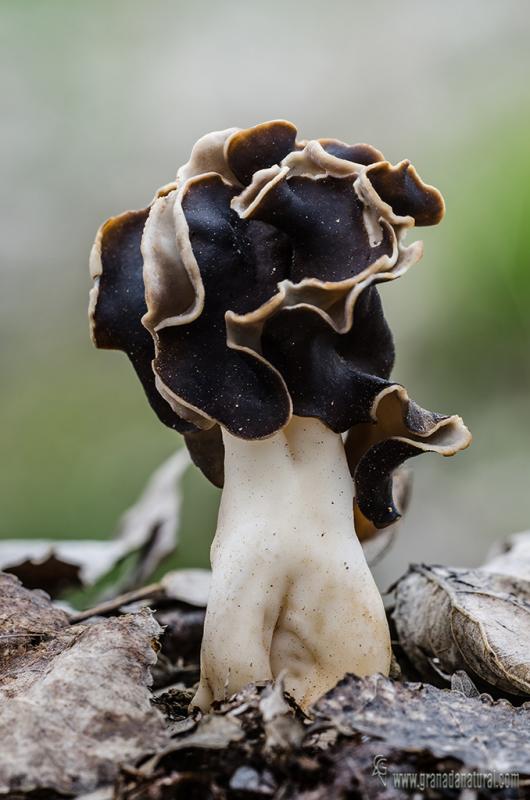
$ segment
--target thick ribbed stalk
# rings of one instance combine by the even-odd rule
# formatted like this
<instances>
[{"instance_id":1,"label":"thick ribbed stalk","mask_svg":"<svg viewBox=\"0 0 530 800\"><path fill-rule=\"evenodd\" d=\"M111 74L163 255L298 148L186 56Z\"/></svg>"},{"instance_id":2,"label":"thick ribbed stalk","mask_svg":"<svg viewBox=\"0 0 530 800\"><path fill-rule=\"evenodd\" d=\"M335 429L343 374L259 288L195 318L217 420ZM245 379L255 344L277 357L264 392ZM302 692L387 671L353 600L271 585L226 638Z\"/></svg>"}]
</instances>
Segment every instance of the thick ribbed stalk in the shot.
<instances>
[{"instance_id":1,"label":"thick ribbed stalk","mask_svg":"<svg viewBox=\"0 0 530 800\"><path fill-rule=\"evenodd\" d=\"M286 689L306 708L348 672L363 675L379 672L388 674L391 648L383 604L354 531L352 485L341 438L317 420L295 417L285 429L263 441L243 441L223 431L225 450L225 480L216 533L211 549L212 587L208 605L201 656L201 683L193 703L206 709L213 699L220 699L250 682L274 678L284 671Z\"/></svg>"}]
</instances>

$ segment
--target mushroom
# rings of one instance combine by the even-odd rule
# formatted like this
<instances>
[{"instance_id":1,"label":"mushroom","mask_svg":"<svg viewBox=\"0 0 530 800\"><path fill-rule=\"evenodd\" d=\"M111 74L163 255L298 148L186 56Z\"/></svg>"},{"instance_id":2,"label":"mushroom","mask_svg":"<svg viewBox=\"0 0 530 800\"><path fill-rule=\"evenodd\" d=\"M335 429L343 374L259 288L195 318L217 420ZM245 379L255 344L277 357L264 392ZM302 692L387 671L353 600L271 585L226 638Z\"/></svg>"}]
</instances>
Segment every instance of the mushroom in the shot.
<instances>
[{"instance_id":1,"label":"mushroom","mask_svg":"<svg viewBox=\"0 0 530 800\"><path fill-rule=\"evenodd\" d=\"M92 335L96 346L125 350L136 369L152 407L165 424L183 434L194 461L215 484L224 485L215 537L211 549L212 579L201 654L201 680L193 703L203 708L250 682L284 676L286 688L304 709L346 674L388 673L392 653L382 600L366 563L358 537L392 524L400 516L393 499L393 475L404 461L425 451L449 456L468 446L471 436L460 418L427 412L410 400L405 388L389 379L394 360L393 337L384 317L377 285L399 278L422 257L422 242L405 245L404 236L411 226L438 224L444 213L443 199L436 189L423 183L407 160L392 167L374 147L364 144L350 146L332 138L298 142L296 127L282 120L209 134L195 144L189 161L178 170L176 181L160 189L148 208L109 219L99 230L90 260L94 283L90 306Z\"/></svg>"}]
</instances>

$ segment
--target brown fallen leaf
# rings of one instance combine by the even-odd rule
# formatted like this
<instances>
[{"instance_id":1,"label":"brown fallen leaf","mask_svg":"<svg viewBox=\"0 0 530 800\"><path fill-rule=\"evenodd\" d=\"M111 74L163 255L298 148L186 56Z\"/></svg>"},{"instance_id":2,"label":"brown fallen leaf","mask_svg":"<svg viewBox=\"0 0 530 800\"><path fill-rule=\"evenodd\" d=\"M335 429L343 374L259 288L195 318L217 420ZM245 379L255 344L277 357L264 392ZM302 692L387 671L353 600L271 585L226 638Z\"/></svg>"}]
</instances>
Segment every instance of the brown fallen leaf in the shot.
<instances>
[{"instance_id":1,"label":"brown fallen leaf","mask_svg":"<svg viewBox=\"0 0 530 800\"><path fill-rule=\"evenodd\" d=\"M136 552L137 559L119 587L123 589L143 583L147 579L166 556L173 552L177 544L182 500L180 481L191 463L186 449L181 449L176 452L153 473L138 500L121 518L115 536L106 540L5 540L0 543L0 569L15 575L29 588L42 588L52 596L56 596L66 589L93 585L126 557Z\"/></svg>"},{"instance_id":2,"label":"brown fallen leaf","mask_svg":"<svg viewBox=\"0 0 530 800\"><path fill-rule=\"evenodd\" d=\"M494 701L486 695L475 698L467 697L462 693L419 683L399 683L378 674L361 679L349 674L315 704L313 712L319 725L326 724L347 735L361 734L404 752L417 753L425 750L436 758L453 758L461 762L467 770L526 774L530 773L530 706L513 707L508 701Z\"/></svg>"},{"instance_id":3,"label":"brown fallen leaf","mask_svg":"<svg viewBox=\"0 0 530 800\"><path fill-rule=\"evenodd\" d=\"M530 581L515 576L489 571L482 568L472 569L417 565L411 567L406 575L398 581L395 587L395 605L392 616L400 645L412 665L423 678L436 682L442 679L450 680L451 673L464 669L481 688L500 690L509 694L530 698Z\"/></svg>"},{"instance_id":4,"label":"brown fallen leaf","mask_svg":"<svg viewBox=\"0 0 530 800\"><path fill-rule=\"evenodd\" d=\"M149 611L98 621L91 624L69 626L67 614L53 607L43 593L26 590L12 575L0 574L0 641L2 645L0 676L0 739L2 746L0 765L0 792L12 794L37 790L67 794L88 792L113 781L121 764L130 763L167 745L168 736L162 715L151 706L149 669L156 660L154 643L161 630Z\"/></svg>"}]
</instances>

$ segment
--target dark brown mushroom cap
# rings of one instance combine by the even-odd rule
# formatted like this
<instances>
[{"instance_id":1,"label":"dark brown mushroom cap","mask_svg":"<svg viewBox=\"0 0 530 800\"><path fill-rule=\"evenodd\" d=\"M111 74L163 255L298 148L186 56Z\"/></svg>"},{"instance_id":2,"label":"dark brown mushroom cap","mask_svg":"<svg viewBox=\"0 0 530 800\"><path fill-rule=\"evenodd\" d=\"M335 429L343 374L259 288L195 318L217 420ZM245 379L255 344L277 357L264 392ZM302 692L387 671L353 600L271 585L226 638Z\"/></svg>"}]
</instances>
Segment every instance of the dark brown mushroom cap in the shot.
<instances>
[{"instance_id":1,"label":"dark brown mushroom cap","mask_svg":"<svg viewBox=\"0 0 530 800\"><path fill-rule=\"evenodd\" d=\"M350 147L334 140L297 145L293 125L279 121L244 131L227 131L224 143L219 133L203 139L181 171L179 188L154 202L142 243L148 312L143 322L150 327L156 344L155 370L159 389L175 410L197 423L218 423L239 438L263 438L282 428L293 414L305 414L307 409L337 430L347 430L355 419L355 410L345 411L355 380L345 358L365 360L367 373L388 378L393 358L392 340L373 284L399 276L421 255L418 244L406 248L400 243L401 229L414 223L410 218L399 219L394 226L377 212L373 220L355 185L367 166L347 159L358 157L371 164L381 154L366 145ZM278 337L288 341L290 336L315 343L305 354L316 358L302 373L291 346L282 350ZM328 371L333 372L336 405L329 398L331 384L317 388L326 339ZM356 312L365 320L352 328L354 303L372 285L361 305L371 313ZM160 238L177 244L171 264L160 248ZM362 332L367 320L382 336L377 341ZM292 328L287 338L282 331L282 321ZM208 172L208 157L217 171ZM227 163L219 164L221 148Z\"/></svg>"},{"instance_id":2,"label":"dark brown mushroom cap","mask_svg":"<svg viewBox=\"0 0 530 800\"><path fill-rule=\"evenodd\" d=\"M389 380L394 356L392 337L384 316L376 285L402 276L422 255L421 243L403 244L408 228L437 223L445 210L439 191L423 183L407 160L394 167L371 145L348 145L332 138L298 143L293 124L276 120L245 130L232 129L203 137L194 148L189 162L178 170L177 182L159 193L149 209L113 219L102 228L95 247L99 290L92 314L95 344L127 351L155 410L164 423L185 433L194 459L217 485L222 481L222 443L219 425L239 438L256 439L269 436L288 424L292 414L319 418L336 432L348 432L348 454L357 489L357 511L378 527L393 522L397 514L391 499L391 474L403 460L428 449L448 454L468 445L469 435L459 418L433 415L410 402L403 388Z\"/></svg>"}]
</instances>

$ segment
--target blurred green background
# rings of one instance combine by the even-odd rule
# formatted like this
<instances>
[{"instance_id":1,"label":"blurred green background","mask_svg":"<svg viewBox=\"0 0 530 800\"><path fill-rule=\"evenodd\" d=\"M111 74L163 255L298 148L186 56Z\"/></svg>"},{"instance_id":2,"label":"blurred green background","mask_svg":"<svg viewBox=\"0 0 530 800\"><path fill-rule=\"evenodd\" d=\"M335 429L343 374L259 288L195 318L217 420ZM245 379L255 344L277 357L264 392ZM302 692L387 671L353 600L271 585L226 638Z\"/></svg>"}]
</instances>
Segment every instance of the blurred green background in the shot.
<instances>
[{"instance_id":1,"label":"blurred green background","mask_svg":"<svg viewBox=\"0 0 530 800\"><path fill-rule=\"evenodd\" d=\"M204 3L124 0L3 0L0 4L2 211L0 218L1 448L0 537L105 538L155 467L178 446L178 437L160 424L150 410L124 355L93 350L87 331L88 254L96 229L107 216L148 203L156 187L170 180L201 133L281 117L294 120L304 138L327 136L374 143L393 162L409 157L424 179L443 190L448 212L442 227L417 231L425 243L425 259L403 279L382 289L386 311L395 333L398 357L394 375L419 403L430 409L461 413L476 438L471 449L450 461L428 455L411 463L415 474L413 503L394 549L377 568L377 577L384 586L414 560L469 564L480 562L494 538L530 526L530 428L529 424L530 266L528 235L530 205L529 6L517 0L416 1L242 2ZM219 494L195 471L187 475L181 546L172 564L205 565Z\"/></svg>"}]
</instances>

